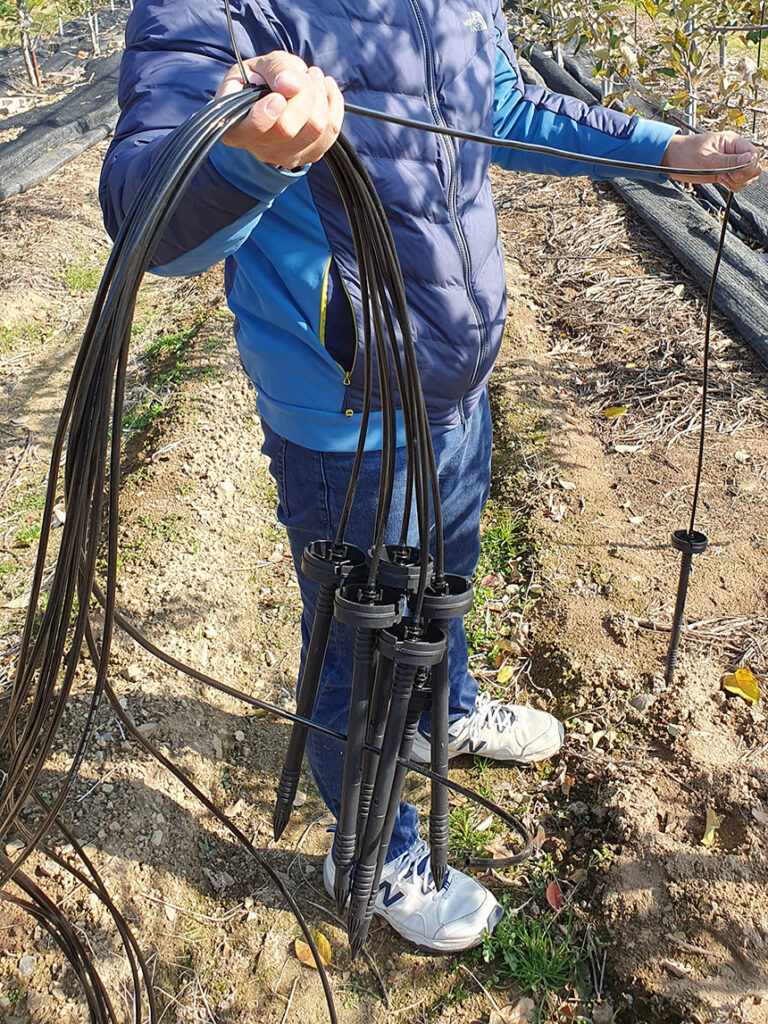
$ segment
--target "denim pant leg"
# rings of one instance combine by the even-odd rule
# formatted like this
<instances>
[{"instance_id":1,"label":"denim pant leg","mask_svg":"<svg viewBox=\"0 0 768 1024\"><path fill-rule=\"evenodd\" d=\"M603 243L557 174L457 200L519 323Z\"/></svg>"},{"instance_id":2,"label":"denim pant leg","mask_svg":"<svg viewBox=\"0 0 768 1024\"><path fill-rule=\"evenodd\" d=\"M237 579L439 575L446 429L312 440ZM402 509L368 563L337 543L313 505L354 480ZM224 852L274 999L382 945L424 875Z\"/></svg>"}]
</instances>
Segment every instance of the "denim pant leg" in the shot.
<instances>
[{"instance_id":1,"label":"denim pant leg","mask_svg":"<svg viewBox=\"0 0 768 1024\"><path fill-rule=\"evenodd\" d=\"M301 573L301 557L304 547L313 540L333 537L340 515L353 462L353 454L320 452L298 446L278 436L263 422L265 441L263 449L278 487L278 517L286 528L302 597L302 670L311 630L318 586ZM471 576L479 554L479 515L487 496L490 465L490 417L485 400L466 425L436 439L436 456L443 495L446 570ZM341 733L347 731L354 631L333 620L314 718L318 722ZM333 814L338 817L343 774L343 744L311 732L307 742L307 758L321 796ZM380 454L372 451L364 457L346 540L364 550L370 547L378 493ZM467 670L467 644L462 621L456 621L451 628L451 714L454 719L466 713L473 705L478 686ZM386 859L393 860L414 844L418 834L418 816L414 806L402 801ZM404 500L405 451L397 450L397 473L386 543L397 541ZM413 522L409 541L415 541Z\"/></svg>"},{"instance_id":2,"label":"denim pant leg","mask_svg":"<svg viewBox=\"0 0 768 1024\"><path fill-rule=\"evenodd\" d=\"M489 496L492 441L492 424L487 392L466 424L434 439L434 446L439 479L442 506L446 572L472 578L480 555L480 517ZM473 708L478 690L477 682L469 672L466 634L463 619L456 619L451 622L449 638L450 720L455 721L465 715ZM420 725L422 732L429 733L429 715L425 714Z\"/></svg>"}]
</instances>

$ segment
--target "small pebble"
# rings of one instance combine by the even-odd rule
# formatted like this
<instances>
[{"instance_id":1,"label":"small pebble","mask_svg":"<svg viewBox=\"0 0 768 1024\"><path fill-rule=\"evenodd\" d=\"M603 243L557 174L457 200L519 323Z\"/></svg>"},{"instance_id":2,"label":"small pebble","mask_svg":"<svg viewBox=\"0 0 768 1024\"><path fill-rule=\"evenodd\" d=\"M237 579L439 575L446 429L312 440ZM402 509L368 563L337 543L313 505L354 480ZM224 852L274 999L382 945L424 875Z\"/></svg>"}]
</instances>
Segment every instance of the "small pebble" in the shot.
<instances>
[{"instance_id":1,"label":"small pebble","mask_svg":"<svg viewBox=\"0 0 768 1024\"><path fill-rule=\"evenodd\" d=\"M36 957L29 955L21 958L18 967L19 973L22 978L28 978L34 973L36 965Z\"/></svg>"},{"instance_id":2,"label":"small pebble","mask_svg":"<svg viewBox=\"0 0 768 1024\"><path fill-rule=\"evenodd\" d=\"M159 829L154 831L151 840L152 844L156 847L158 847L162 844L163 838L163 831Z\"/></svg>"},{"instance_id":3,"label":"small pebble","mask_svg":"<svg viewBox=\"0 0 768 1024\"><path fill-rule=\"evenodd\" d=\"M645 712L651 704L653 700L652 695L647 693L640 693L630 699L630 705L639 712Z\"/></svg>"},{"instance_id":4,"label":"small pebble","mask_svg":"<svg viewBox=\"0 0 768 1024\"><path fill-rule=\"evenodd\" d=\"M237 730L234 735L235 742L242 743L245 739L245 733L241 730Z\"/></svg>"},{"instance_id":5,"label":"small pebble","mask_svg":"<svg viewBox=\"0 0 768 1024\"><path fill-rule=\"evenodd\" d=\"M138 664L132 664L123 669L121 675L130 682L138 682L141 677L141 671Z\"/></svg>"}]
</instances>

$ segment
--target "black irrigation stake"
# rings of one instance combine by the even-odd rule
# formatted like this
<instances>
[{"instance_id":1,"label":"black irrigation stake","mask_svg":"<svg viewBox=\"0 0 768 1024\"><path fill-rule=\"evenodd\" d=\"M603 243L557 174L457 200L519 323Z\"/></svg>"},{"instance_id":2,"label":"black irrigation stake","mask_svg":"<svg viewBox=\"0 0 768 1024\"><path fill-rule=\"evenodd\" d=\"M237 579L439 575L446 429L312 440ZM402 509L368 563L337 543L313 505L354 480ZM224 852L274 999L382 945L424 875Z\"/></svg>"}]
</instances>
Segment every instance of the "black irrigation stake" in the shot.
<instances>
[{"instance_id":1,"label":"black irrigation stake","mask_svg":"<svg viewBox=\"0 0 768 1024\"><path fill-rule=\"evenodd\" d=\"M386 545L382 552L378 568L378 580L382 585L411 597L417 592L421 575L420 556L419 549L401 542L396 545ZM391 697L393 664L390 659L378 657L376 664L376 672L369 712L366 741L370 747L380 747L383 739L388 704ZM356 830L358 854L370 808L379 756L369 751L364 752ZM432 563L430 558L427 569L431 578ZM410 493L410 488L406 486L406 494Z\"/></svg>"},{"instance_id":2,"label":"black irrigation stake","mask_svg":"<svg viewBox=\"0 0 768 1024\"><path fill-rule=\"evenodd\" d=\"M449 645L447 642L444 657L432 670L432 695L430 733L431 737L431 766L433 771L442 778L448 777L448 762L450 682ZM464 617L472 607L474 593L472 583L463 577L451 575L435 580L426 593L423 605L424 616L449 635L451 620ZM437 891L442 888L447 867L449 824L448 792L446 787L433 782L431 789L429 826L432 873Z\"/></svg>"},{"instance_id":3,"label":"black irrigation stake","mask_svg":"<svg viewBox=\"0 0 768 1024\"><path fill-rule=\"evenodd\" d=\"M379 631L392 626L402 618L403 604L399 593L376 591L365 585L346 589L337 593L335 601L335 613L338 620L354 630L354 663L343 775L341 802L333 850L335 870L334 893L338 908L342 913L349 896L356 844L359 799L362 776L363 750L366 736L369 705L371 696L377 635Z\"/></svg>"},{"instance_id":4,"label":"black irrigation stake","mask_svg":"<svg viewBox=\"0 0 768 1024\"><path fill-rule=\"evenodd\" d=\"M316 700L334 612L334 597L339 586L363 581L366 562L364 553L351 545L336 545L324 540L319 540L307 546L302 556L302 572L319 585L308 650L297 698L297 714L311 719ZM285 760L277 790L277 796L273 817L273 833L276 841L280 838L289 820L297 791L308 730L296 722L292 728Z\"/></svg>"},{"instance_id":5,"label":"black irrigation stake","mask_svg":"<svg viewBox=\"0 0 768 1024\"><path fill-rule=\"evenodd\" d=\"M394 662L392 694L369 812L355 870L348 919L348 933L352 958L356 956L365 941L372 916L380 879L402 791L406 770L399 758L409 759L420 715L428 704L423 698L429 684L429 670L443 658L446 646L445 632L433 626L425 632L422 623L407 619L396 627L379 635L379 656ZM419 692L420 699L412 705L414 688Z\"/></svg>"}]
</instances>

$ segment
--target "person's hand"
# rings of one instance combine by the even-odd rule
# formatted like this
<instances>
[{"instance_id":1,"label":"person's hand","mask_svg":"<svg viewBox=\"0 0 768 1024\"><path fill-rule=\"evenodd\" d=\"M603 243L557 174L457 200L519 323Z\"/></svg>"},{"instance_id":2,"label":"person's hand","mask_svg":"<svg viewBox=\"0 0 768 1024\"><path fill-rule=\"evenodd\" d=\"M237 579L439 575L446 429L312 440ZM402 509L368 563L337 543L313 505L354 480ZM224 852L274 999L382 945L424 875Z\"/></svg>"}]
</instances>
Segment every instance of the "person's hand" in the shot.
<instances>
[{"instance_id":1,"label":"person's hand","mask_svg":"<svg viewBox=\"0 0 768 1024\"><path fill-rule=\"evenodd\" d=\"M676 180L687 182L718 182L734 192L739 192L757 179L761 172L758 152L754 145L734 132L723 131L688 135L680 134L672 137L662 160L662 165L668 167L706 169L731 166L749 162L749 166L742 170L731 174L726 170L715 178L703 178L694 176L672 175Z\"/></svg>"},{"instance_id":2,"label":"person's hand","mask_svg":"<svg viewBox=\"0 0 768 1024\"><path fill-rule=\"evenodd\" d=\"M273 91L256 102L246 117L222 138L226 145L247 150L264 163L279 167L294 168L318 161L334 143L340 131L344 113L344 101L336 82L316 67L309 67L299 58L282 50L245 60L251 84L265 84ZM217 98L243 90L243 83L239 68L236 64L224 78L216 94Z\"/></svg>"}]
</instances>

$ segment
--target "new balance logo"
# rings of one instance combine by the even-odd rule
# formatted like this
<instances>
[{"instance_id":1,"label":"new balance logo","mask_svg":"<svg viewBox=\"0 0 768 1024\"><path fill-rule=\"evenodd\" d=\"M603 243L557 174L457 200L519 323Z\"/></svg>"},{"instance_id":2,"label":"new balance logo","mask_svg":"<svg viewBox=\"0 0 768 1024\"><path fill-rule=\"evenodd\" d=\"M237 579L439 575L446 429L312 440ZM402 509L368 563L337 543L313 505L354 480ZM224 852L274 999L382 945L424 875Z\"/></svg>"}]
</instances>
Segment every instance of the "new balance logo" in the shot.
<instances>
[{"instance_id":1,"label":"new balance logo","mask_svg":"<svg viewBox=\"0 0 768 1024\"><path fill-rule=\"evenodd\" d=\"M403 897L402 891L396 891L393 895L391 884L387 881L382 881L379 887L379 894L382 904L387 908L391 907Z\"/></svg>"},{"instance_id":2,"label":"new balance logo","mask_svg":"<svg viewBox=\"0 0 768 1024\"><path fill-rule=\"evenodd\" d=\"M466 27L472 31L486 31L488 27L483 15L478 10L469 10L467 19L463 23Z\"/></svg>"}]
</instances>

